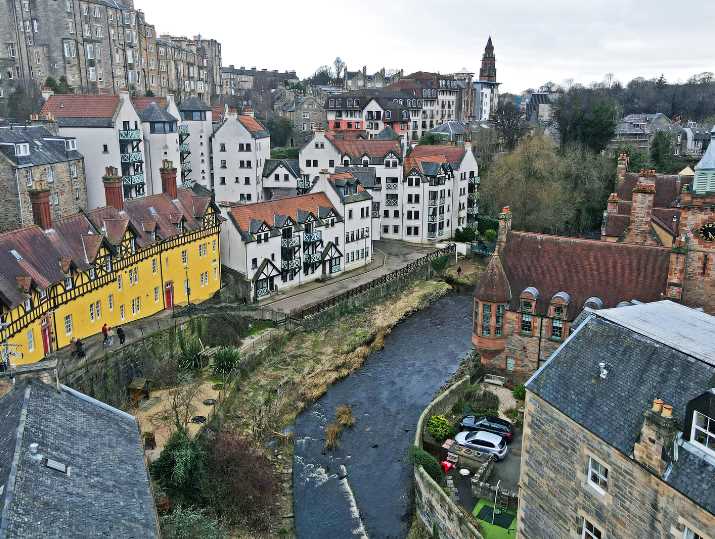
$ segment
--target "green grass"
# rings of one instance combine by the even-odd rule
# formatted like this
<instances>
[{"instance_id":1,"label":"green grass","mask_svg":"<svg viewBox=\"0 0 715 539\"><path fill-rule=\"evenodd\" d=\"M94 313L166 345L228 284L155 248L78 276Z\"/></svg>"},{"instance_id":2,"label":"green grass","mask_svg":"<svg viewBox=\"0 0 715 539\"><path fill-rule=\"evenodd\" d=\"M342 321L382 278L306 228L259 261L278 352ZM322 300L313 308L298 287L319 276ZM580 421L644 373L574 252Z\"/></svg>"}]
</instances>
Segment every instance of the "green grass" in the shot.
<instances>
[{"instance_id":1,"label":"green grass","mask_svg":"<svg viewBox=\"0 0 715 539\"><path fill-rule=\"evenodd\" d=\"M251 321L251 326L248 330L247 336L252 336L257 334L267 329L275 327L275 323L269 320L257 320L252 322Z\"/></svg>"},{"instance_id":2,"label":"green grass","mask_svg":"<svg viewBox=\"0 0 715 539\"><path fill-rule=\"evenodd\" d=\"M480 526L484 539L510 539L516 537L516 531L517 525L516 514L509 512L511 514L515 517L509 529L509 530L493 525L489 522L478 519ZM472 512L475 519L484 506L493 507L493 504L481 498Z\"/></svg>"}]
</instances>

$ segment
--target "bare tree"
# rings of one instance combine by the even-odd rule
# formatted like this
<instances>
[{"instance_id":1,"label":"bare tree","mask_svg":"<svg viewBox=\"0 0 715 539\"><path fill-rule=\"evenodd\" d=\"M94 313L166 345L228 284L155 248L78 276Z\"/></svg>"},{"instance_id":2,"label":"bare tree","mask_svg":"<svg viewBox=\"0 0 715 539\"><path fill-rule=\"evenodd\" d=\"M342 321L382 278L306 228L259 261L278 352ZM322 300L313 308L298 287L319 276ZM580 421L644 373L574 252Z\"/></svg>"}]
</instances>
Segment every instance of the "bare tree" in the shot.
<instances>
[{"instance_id":1,"label":"bare tree","mask_svg":"<svg viewBox=\"0 0 715 539\"><path fill-rule=\"evenodd\" d=\"M607 88L612 89L615 78L614 74L610 72L606 74L604 78L604 82Z\"/></svg>"},{"instance_id":2,"label":"bare tree","mask_svg":"<svg viewBox=\"0 0 715 539\"><path fill-rule=\"evenodd\" d=\"M346 63L339 57L336 57L336 58L333 63L335 75L336 80L341 78L342 74L346 67Z\"/></svg>"},{"instance_id":3,"label":"bare tree","mask_svg":"<svg viewBox=\"0 0 715 539\"><path fill-rule=\"evenodd\" d=\"M157 425L166 425L173 426L177 431L185 428L189 423L196 411L195 401L200 391L200 383L193 379L185 379L178 386L168 391L166 398L169 405L151 417L152 424Z\"/></svg>"}]
</instances>

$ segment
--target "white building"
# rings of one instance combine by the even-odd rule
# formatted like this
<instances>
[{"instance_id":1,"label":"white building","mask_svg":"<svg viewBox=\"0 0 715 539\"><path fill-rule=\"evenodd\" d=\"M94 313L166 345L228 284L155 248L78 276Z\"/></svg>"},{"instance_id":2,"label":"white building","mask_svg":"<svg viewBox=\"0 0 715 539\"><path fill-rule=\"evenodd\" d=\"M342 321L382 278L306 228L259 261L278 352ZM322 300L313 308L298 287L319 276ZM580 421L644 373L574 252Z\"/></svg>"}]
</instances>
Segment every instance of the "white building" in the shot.
<instances>
[{"instance_id":1,"label":"white building","mask_svg":"<svg viewBox=\"0 0 715 539\"><path fill-rule=\"evenodd\" d=\"M125 200L153 193L151 184L147 182L144 170L145 156L141 121L131 102L128 92L122 92L118 95L56 95L46 94L46 101L42 109L43 118L56 121L61 136L77 139L84 155L87 181L88 210L106 205L104 186L102 181L106 168L111 166L121 171ZM155 193L161 193L161 184Z\"/></svg>"},{"instance_id":2,"label":"white building","mask_svg":"<svg viewBox=\"0 0 715 539\"><path fill-rule=\"evenodd\" d=\"M210 140L213 132L212 117L212 110L202 100L195 97L190 97L182 101L179 109L182 121L179 127L181 141L182 184L197 183L205 187L210 187L211 169L211 161Z\"/></svg>"},{"instance_id":3,"label":"white building","mask_svg":"<svg viewBox=\"0 0 715 539\"><path fill-rule=\"evenodd\" d=\"M321 278L338 275L344 270L343 255L341 245L345 230L343 218L325 193L320 192L272 201L250 204L223 206L222 211L228 219L221 230L221 258L222 264L239 275L246 299L257 302L275 291L297 286Z\"/></svg>"},{"instance_id":4,"label":"white building","mask_svg":"<svg viewBox=\"0 0 715 539\"><path fill-rule=\"evenodd\" d=\"M144 153L146 158L145 169L148 191L152 193L162 193L162 182L160 171L164 160L171 161L177 169L178 178L182 177L182 171L181 156L179 146L179 135L177 125L180 115L172 95L165 98L136 98L131 101L141 120L144 140Z\"/></svg>"},{"instance_id":5,"label":"white building","mask_svg":"<svg viewBox=\"0 0 715 539\"><path fill-rule=\"evenodd\" d=\"M298 190L298 183L301 178L299 162L297 159L267 159L264 165L262 177L263 191L263 200L270 200L303 194L307 190Z\"/></svg>"},{"instance_id":6,"label":"white building","mask_svg":"<svg viewBox=\"0 0 715 539\"><path fill-rule=\"evenodd\" d=\"M326 170L320 172L318 180L313 186L311 193L325 193L332 204L344 218L344 243L342 248L345 259L345 270L351 270L369 264L372 259L373 220L372 215L372 197L361 183L357 176L348 171L344 172L331 173Z\"/></svg>"},{"instance_id":7,"label":"white building","mask_svg":"<svg viewBox=\"0 0 715 539\"><path fill-rule=\"evenodd\" d=\"M263 172L265 163L270 157L270 135L263 125L252 116L228 112L223 121L215 130L212 137L212 182L210 186L214 191L217 201L248 203L263 201Z\"/></svg>"}]
</instances>

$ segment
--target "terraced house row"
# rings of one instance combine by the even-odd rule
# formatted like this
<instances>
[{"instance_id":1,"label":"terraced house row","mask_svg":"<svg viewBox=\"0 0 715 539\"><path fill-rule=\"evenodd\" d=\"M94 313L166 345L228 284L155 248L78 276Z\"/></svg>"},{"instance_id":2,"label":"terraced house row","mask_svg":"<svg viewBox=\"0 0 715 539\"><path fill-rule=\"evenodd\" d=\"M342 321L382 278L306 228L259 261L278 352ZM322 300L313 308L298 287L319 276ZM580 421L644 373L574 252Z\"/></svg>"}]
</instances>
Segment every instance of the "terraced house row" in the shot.
<instances>
[{"instance_id":1,"label":"terraced house row","mask_svg":"<svg viewBox=\"0 0 715 539\"><path fill-rule=\"evenodd\" d=\"M0 342L6 344L13 365L37 362L54 350L67 346L75 339L83 339L100 331L103 324L119 326L183 304L204 301L220 289L220 214L210 197L177 186L177 171L168 160L161 169L164 192L141 198L124 200L121 179L116 168L108 168L103 179L108 205L103 207L53 220L46 196L35 196L37 203L33 205L34 225L21 228L0 235ZM33 193L47 193L47 187L40 182L34 188Z\"/></svg>"}]
</instances>

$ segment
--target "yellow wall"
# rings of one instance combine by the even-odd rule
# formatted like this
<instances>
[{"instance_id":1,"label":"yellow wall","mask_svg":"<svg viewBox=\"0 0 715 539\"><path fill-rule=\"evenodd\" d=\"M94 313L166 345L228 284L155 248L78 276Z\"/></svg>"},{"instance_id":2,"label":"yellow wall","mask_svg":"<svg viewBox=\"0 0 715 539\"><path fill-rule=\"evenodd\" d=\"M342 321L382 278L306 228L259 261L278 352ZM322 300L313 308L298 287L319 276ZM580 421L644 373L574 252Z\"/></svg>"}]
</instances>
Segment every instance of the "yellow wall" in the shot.
<instances>
[{"instance_id":1,"label":"yellow wall","mask_svg":"<svg viewBox=\"0 0 715 539\"><path fill-rule=\"evenodd\" d=\"M188 274L191 303L198 303L210 298L219 290L221 277L219 232L206 231L204 236L175 247L164 246L153 255L150 248L144 254L140 251L135 262L130 265L122 264L122 257L115 257L109 282L67 301L59 300L49 318L52 325L53 349L69 346L74 338L84 339L100 332L104 323L114 328L155 314L165 309L165 285L172 280L174 284L174 305L187 305L184 283ZM39 362L44 356L42 337L42 318L30 322L10 336L1 335L22 357L11 358L12 363L18 365ZM74 273L74 290L91 283L88 272ZM9 320L16 320L25 313L23 306L19 306L9 315ZM37 314L48 312L48 304L40 304L38 296ZM65 291L63 284L56 284L54 288L58 296ZM65 318L71 316L71 332L65 331ZM35 346L30 350L28 334L31 330ZM182 251L186 251L187 265L182 262ZM98 256L98 260L105 254L104 246ZM206 252L200 252L199 245L205 245ZM126 241L130 240L132 232L127 231ZM134 270L138 278L135 282ZM137 299L139 309L136 313Z\"/></svg>"}]
</instances>

